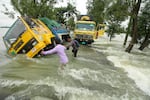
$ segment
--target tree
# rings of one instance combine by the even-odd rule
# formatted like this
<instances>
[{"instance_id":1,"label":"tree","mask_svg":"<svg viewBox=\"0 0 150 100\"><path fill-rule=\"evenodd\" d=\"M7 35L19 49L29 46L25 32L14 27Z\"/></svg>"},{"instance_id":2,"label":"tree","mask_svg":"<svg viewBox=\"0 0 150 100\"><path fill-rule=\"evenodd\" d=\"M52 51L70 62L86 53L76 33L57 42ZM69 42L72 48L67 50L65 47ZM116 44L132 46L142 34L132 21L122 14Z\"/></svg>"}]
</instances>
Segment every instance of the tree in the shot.
<instances>
[{"instance_id":1,"label":"tree","mask_svg":"<svg viewBox=\"0 0 150 100\"><path fill-rule=\"evenodd\" d=\"M76 9L76 7L75 7L69 3L68 2L67 7L65 7L55 8L55 12L57 13L57 21L59 21L61 23L67 23L64 21L71 19L69 18L76 17L78 15L78 11Z\"/></svg>"},{"instance_id":2,"label":"tree","mask_svg":"<svg viewBox=\"0 0 150 100\"><path fill-rule=\"evenodd\" d=\"M111 2L113 3L109 6L109 9L108 7L106 13L107 17L105 17L109 25L108 32L111 32L107 34L111 34L107 36L111 37L109 38L111 39L113 35L114 38L115 33L122 33L123 31L122 32L123 28L121 26L121 22L127 19L128 17L128 7L127 2L118 0L115 0L115 2Z\"/></svg>"},{"instance_id":3,"label":"tree","mask_svg":"<svg viewBox=\"0 0 150 100\"><path fill-rule=\"evenodd\" d=\"M53 6L56 2L56 0L11 0L11 3L16 11L17 11L23 16L30 16L36 18L46 16L50 18L56 17L54 15L54 10L53 12L54 7Z\"/></svg>"},{"instance_id":4,"label":"tree","mask_svg":"<svg viewBox=\"0 0 150 100\"><path fill-rule=\"evenodd\" d=\"M27 16L35 18L43 17L47 17L51 19L55 20L61 23L69 25L71 27L75 26L74 25L74 17L76 17L77 16L79 12L77 11L75 6L74 6L69 3L68 2L67 7L57 7L59 8L54 7L54 4L61 1L53 0L11 0L11 4L12 4L15 10L19 12L21 16ZM10 13L12 12L8 11L7 7L5 7L5 4L4 6L6 10L4 13L10 16L14 17L14 14L16 13ZM66 23L66 21L68 21L69 19L69 23ZM61 2L63 2L62 0Z\"/></svg>"},{"instance_id":5,"label":"tree","mask_svg":"<svg viewBox=\"0 0 150 100\"><path fill-rule=\"evenodd\" d=\"M74 19L74 17L73 17L69 18L69 20L67 21L67 25L69 29L69 30L73 30L75 26Z\"/></svg>"},{"instance_id":6,"label":"tree","mask_svg":"<svg viewBox=\"0 0 150 100\"><path fill-rule=\"evenodd\" d=\"M88 15L92 15L92 16L95 22L96 21L98 23L103 23L104 21L104 13L105 5L105 1L103 0L88 0L87 4L88 14Z\"/></svg>"},{"instance_id":7,"label":"tree","mask_svg":"<svg viewBox=\"0 0 150 100\"><path fill-rule=\"evenodd\" d=\"M126 20L127 19L129 14L128 9L128 2L125 0L110 0L112 1L108 0L88 0L88 4L87 9L88 7L88 12L90 15L91 13L93 17L94 16L95 21L103 23L103 22L107 22L109 24L106 26L109 26L108 31L109 32L108 35L110 37L110 41L113 36L114 38L115 33L119 33L122 32L123 28L121 26L121 22Z\"/></svg>"},{"instance_id":8,"label":"tree","mask_svg":"<svg viewBox=\"0 0 150 100\"><path fill-rule=\"evenodd\" d=\"M138 32L140 33L140 38L144 40L142 41L141 42L141 46L140 44L139 50L142 50L149 45L150 41L150 18L149 20L150 16L150 0L149 3L148 1L142 11L141 15L139 16L138 23L138 30L139 28Z\"/></svg>"},{"instance_id":9,"label":"tree","mask_svg":"<svg viewBox=\"0 0 150 100\"><path fill-rule=\"evenodd\" d=\"M129 20L130 18L128 25L126 34L123 45L125 46L128 39L128 37L131 32L131 30L132 18L130 16Z\"/></svg>"},{"instance_id":10,"label":"tree","mask_svg":"<svg viewBox=\"0 0 150 100\"><path fill-rule=\"evenodd\" d=\"M128 40L128 36L131 35L131 31L132 23L132 15L133 1L131 0L126 0L127 8L126 10L128 11L128 15L129 21L127 29L126 34L123 45L126 46L127 40Z\"/></svg>"},{"instance_id":11,"label":"tree","mask_svg":"<svg viewBox=\"0 0 150 100\"><path fill-rule=\"evenodd\" d=\"M127 47L125 51L129 53L130 53L130 52L132 49L134 45L137 41L137 23L138 13L140 8L141 2L143 0L134 0L134 4L133 2L134 6L133 4L132 17L132 30L131 31L132 35L132 39L128 47Z\"/></svg>"},{"instance_id":12,"label":"tree","mask_svg":"<svg viewBox=\"0 0 150 100\"><path fill-rule=\"evenodd\" d=\"M64 14L66 11L66 7L59 7L61 8L56 8L55 10L57 17L56 15L56 20L60 23L65 23L65 19Z\"/></svg>"}]
</instances>

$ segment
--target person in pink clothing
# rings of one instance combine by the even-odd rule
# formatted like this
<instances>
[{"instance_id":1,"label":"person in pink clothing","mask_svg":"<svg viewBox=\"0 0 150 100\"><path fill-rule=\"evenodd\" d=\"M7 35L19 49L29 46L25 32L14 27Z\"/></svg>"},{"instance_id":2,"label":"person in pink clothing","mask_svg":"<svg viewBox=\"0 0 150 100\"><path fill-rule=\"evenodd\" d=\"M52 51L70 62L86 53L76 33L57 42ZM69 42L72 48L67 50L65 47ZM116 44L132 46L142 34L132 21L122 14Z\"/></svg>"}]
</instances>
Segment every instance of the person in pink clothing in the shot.
<instances>
[{"instance_id":1,"label":"person in pink clothing","mask_svg":"<svg viewBox=\"0 0 150 100\"><path fill-rule=\"evenodd\" d=\"M64 65L65 67L68 62L68 58L65 52L66 48L66 47L61 44L56 44L56 46L54 48L47 51L42 51L41 54L46 55L51 54L55 54L55 53L59 56L61 65L61 69L64 69Z\"/></svg>"}]
</instances>

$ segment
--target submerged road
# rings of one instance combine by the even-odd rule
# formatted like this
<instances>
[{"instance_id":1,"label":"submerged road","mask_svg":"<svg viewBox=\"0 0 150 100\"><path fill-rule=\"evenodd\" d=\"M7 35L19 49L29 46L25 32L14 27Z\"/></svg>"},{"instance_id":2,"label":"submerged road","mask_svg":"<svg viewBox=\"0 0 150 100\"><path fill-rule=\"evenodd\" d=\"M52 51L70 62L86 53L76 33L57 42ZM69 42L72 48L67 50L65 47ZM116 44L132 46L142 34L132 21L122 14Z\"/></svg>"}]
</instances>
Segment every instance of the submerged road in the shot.
<instances>
[{"instance_id":1,"label":"submerged road","mask_svg":"<svg viewBox=\"0 0 150 100\"><path fill-rule=\"evenodd\" d=\"M116 44L115 40L113 43L106 42L105 38L96 41L91 47L81 46L77 58L73 58L71 50L67 51L67 54L69 58L69 62L64 71L59 69L59 59L57 55L51 55L40 58L27 58L23 55L18 55L13 58L8 57L6 53L6 48L0 48L0 62L1 60L0 67L0 100L150 100L150 89L148 86L149 81L139 81L138 78L141 79L141 77L149 79L148 73L150 70L147 65L150 60L148 59L149 53L148 51L144 53L140 53L135 50L135 54L127 55L123 50L120 44ZM138 63L143 65L146 70L141 71L142 67L139 65L135 65ZM0 41L0 45L2 46L4 42ZM140 60L139 56L145 60ZM144 73L141 75L142 71ZM143 84L143 86L139 84Z\"/></svg>"}]
</instances>

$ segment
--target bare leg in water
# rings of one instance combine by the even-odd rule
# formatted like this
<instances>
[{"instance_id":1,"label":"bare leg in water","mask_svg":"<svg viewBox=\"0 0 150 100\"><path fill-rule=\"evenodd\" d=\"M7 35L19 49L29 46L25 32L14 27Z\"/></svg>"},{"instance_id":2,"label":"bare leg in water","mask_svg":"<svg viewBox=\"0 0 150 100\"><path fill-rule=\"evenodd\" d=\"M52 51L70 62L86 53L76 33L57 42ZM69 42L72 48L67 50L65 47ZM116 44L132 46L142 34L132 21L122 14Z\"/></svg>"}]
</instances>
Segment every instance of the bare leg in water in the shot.
<instances>
[{"instance_id":1,"label":"bare leg in water","mask_svg":"<svg viewBox=\"0 0 150 100\"><path fill-rule=\"evenodd\" d=\"M65 69L63 68L67 65L62 63L60 66L63 71Z\"/></svg>"}]
</instances>

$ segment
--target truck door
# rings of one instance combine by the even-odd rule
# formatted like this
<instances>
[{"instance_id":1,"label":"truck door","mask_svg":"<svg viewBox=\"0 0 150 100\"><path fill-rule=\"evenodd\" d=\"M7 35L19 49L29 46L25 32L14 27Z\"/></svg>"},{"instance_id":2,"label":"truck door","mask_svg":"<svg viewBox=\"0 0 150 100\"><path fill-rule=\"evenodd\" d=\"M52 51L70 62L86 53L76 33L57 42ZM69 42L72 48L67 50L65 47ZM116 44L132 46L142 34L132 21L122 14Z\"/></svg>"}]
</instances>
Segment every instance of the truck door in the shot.
<instances>
[{"instance_id":1,"label":"truck door","mask_svg":"<svg viewBox=\"0 0 150 100\"><path fill-rule=\"evenodd\" d=\"M105 29L105 25L103 24L98 24L97 29L97 37L102 36L104 35Z\"/></svg>"}]
</instances>

